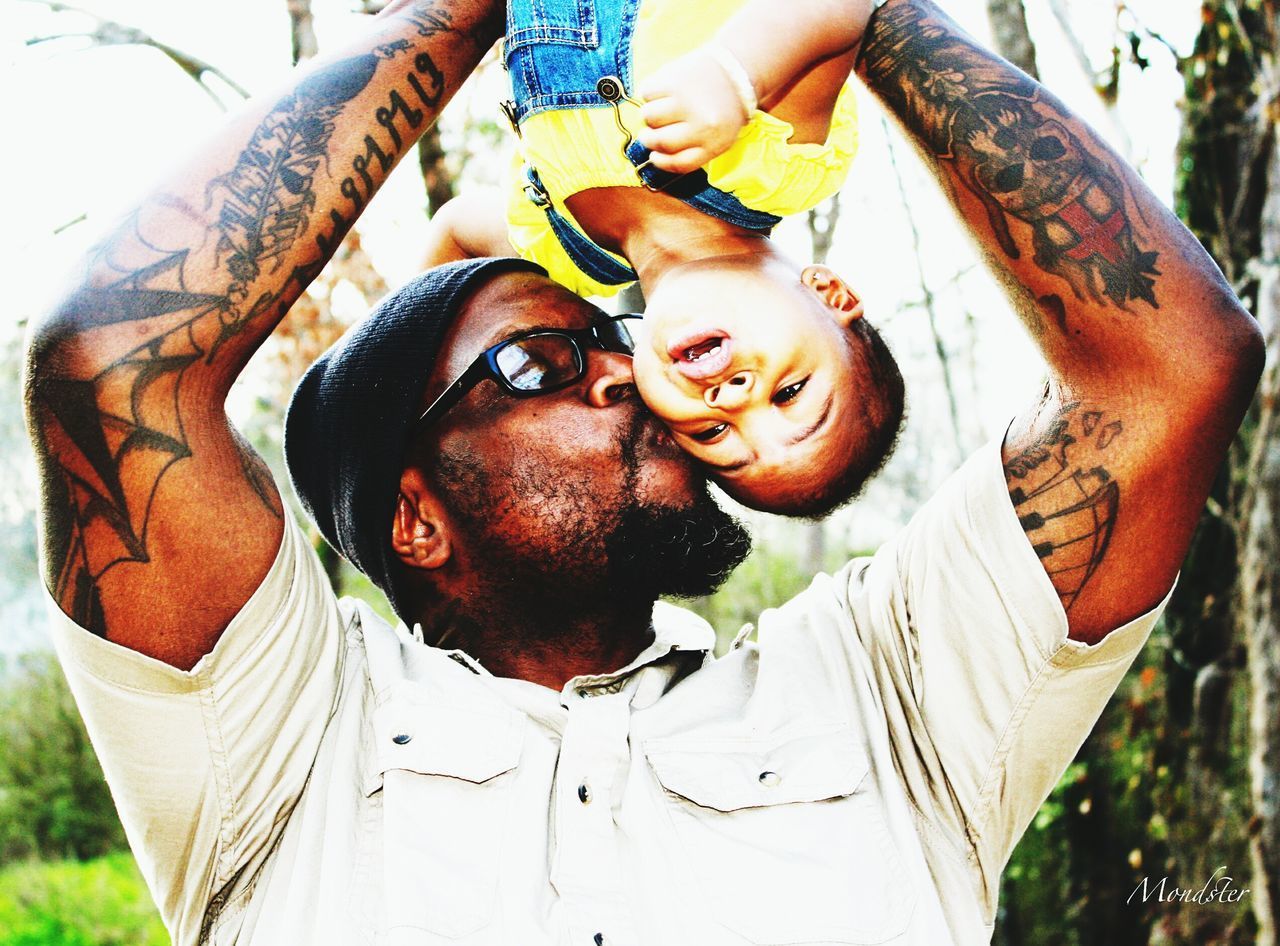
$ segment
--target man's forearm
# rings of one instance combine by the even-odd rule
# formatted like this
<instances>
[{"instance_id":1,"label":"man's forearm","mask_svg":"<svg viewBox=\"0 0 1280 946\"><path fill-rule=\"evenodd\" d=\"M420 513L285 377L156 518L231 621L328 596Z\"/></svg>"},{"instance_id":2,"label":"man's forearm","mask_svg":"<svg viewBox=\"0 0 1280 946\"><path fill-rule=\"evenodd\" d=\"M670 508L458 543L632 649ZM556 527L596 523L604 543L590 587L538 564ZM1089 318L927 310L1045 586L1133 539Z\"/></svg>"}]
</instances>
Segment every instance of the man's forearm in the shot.
<instances>
[{"instance_id":1,"label":"man's forearm","mask_svg":"<svg viewBox=\"0 0 1280 946\"><path fill-rule=\"evenodd\" d=\"M1216 267L1181 224L1159 202L1136 174L1054 96L1029 77L973 41L929 0L890 0L870 19L857 70L935 165L962 216L997 269L1010 277L1025 318L1054 369L1078 379L1099 371L1141 367L1153 380L1170 357L1184 355L1168 339L1186 328L1204 334L1205 320L1223 312L1231 321L1239 309Z\"/></svg>"},{"instance_id":2,"label":"man's forearm","mask_svg":"<svg viewBox=\"0 0 1280 946\"><path fill-rule=\"evenodd\" d=\"M297 71L284 91L256 100L104 241L87 263L84 276L34 329L28 359L27 412L39 460L43 499L43 562L53 594L67 615L97 633L178 666L191 666L213 643L262 577L278 546L283 508L265 465L228 425L222 403L238 372L320 270L396 163L430 124L501 31L501 7L486 0L397 0L373 21L371 33L346 50Z\"/></svg>"},{"instance_id":3,"label":"man's forearm","mask_svg":"<svg viewBox=\"0 0 1280 946\"><path fill-rule=\"evenodd\" d=\"M203 156L144 202L117 232L106 240L89 263L84 282L67 296L35 334L36 350L45 353L91 334L84 356L117 350L108 327L125 322L146 322L164 331L165 316L214 315L217 325L195 325L206 365L245 359L319 271L394 166L437 115L491 43L500 24L479 16L486 6L467 0L395 2L376 18L369 39L298 72L286 91L250 105ZM124 344L134 343L141 332L128 332Z\"/></svg>"},{"instance_id":4,"label":"man's forearm","mask_svg":"<svg viewBox=\"0 0 1280 946\"><path fill-rule=\"evenodd\" d=\"M1044 87L971 40L929 0L889 0L871 17L858 58L858 72L897 118L943 180L963 220L1003 279L1051 371L1042 401L1026 408L1005 436L1003 455L1010 502L1067 614L1070 637L1091 643L1161 600L1177 572L1213 477L1249 402L1261 365L1262 348L1256 325L1235 298L1207 253L1126 164Z\"/></svg>"}]
</instances>

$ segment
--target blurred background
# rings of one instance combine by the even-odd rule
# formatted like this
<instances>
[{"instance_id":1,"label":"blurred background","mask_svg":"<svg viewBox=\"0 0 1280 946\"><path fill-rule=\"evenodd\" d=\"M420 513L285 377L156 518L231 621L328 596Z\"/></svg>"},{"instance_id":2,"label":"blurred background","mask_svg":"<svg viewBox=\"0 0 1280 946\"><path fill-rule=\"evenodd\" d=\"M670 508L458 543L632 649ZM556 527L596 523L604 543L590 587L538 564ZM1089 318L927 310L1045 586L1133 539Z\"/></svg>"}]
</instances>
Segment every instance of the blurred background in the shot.
<instances>
[{"instance_id":1,"label":"blurred background","mask_svg":"<svg viewBox=\"0 0 1280 946\"><path fill-rule=\"evenodd\" d=\"M1004 876L998 945L1277 944L1280 872L1280 539L1274 519L1280 492L1275 346L1280 300L1280 4L1267 0L943 0L943 6L981 39L1042 80L1130 160L1203 241L1267 332L1272 355L1260 397L1218 481L1172 604L1142 657L1019 846ZM267 90L297 61L344 41L381 0L85 0L76 6L45 0L0 0L0 116L8 143L0 152L8 226L0 228L0 268L6 300L0 319L0 944L98 946L168 944L127 849L106 787L47 642L35 555L35 481L20 411L21 349L25 328L91 244L175 160L207 138L245 95ZM780 227L779 238L798 260L825 260L856 285L908 378L909 421L896 457L858 503L818 525L751 515L758 549L718 595L694 603L726 641L762 610L801 590L814 573L875 549L961 462L1039 393L1044 369L928 174L869 97L862 94L862 149L847 188L829 203ZM280 476L280 413L301 370L388 289L416 272L429 215L460 189L499 184L514 143L496 105L506 94L506 77L492 55L371 206L337 256L253 362L231 397L233 416ZM1142 881L1196 891L1215 875L1248 892L1232 903L1167 902L1142 894ZM338 592L376 598L369 584L316 539Z\"/></svg>"}]
</instances>

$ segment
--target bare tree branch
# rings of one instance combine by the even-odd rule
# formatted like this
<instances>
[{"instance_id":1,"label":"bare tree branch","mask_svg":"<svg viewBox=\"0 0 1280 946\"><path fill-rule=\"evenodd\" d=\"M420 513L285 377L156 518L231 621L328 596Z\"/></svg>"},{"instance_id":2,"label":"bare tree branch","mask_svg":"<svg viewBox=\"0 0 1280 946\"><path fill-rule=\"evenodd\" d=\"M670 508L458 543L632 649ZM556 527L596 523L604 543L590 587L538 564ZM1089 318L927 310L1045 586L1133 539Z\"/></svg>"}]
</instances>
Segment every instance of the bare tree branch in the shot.
<instances>
[{"instance_id":1,"label":"bare tree branch","mask_svg":"<svg viewBox=\"0 0 1280 946\"><path fill-rule=\"evenodd\" d=\"M1036 48L1028 28L1023 0L987 0L987 11L997 52L1033 78L1040 79L1036 61Z\"/></svg>"},{"instance_id":2,"label":"bare tree branch","mask_svg":"<svg viewBox=\"0 0 1280 946\"><path fill-rule=\"evenodd\" d=\"M225 111L226 105L205 82L206 76L213 76L242 98L249 98L249 93L220 69L195 56L155 39L143 30L100 17L74 6L51 0L27 0L45 6L55 13L72 13L87 17L97 23L93 30L63 33L28 39L26 45L33 45L65 39L86 39L96 46L129 45L146 46L156 49L165 55L190 77Z\"/></svg>"},{"instance_id":3,"label":"bare tree branch","mask_svg":"<svg viewBox=\"0 0 1280 946\"><path fill-rule=\"evenodd\" d=\"M922 295L920 305L925 311L941 371L944 389L947 399L958 463L963 461L966 455L959 413L958 402L949 357L938 327L938 315L935 296L928 282L924 267L920 234L898 162L894 137L888 126L887 119L882 117L890 162L898 187L911 235L918 279Z\"/></svg>"}]
</instances>

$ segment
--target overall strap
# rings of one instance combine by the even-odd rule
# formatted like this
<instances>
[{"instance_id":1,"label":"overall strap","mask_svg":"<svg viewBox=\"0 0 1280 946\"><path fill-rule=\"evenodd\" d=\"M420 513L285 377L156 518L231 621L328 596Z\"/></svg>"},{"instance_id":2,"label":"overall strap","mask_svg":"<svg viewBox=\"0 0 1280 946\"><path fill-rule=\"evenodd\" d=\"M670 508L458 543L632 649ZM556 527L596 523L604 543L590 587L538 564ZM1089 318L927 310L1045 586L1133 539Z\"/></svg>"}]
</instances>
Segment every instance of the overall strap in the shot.
<instances>
[{"instance_id":1,"label":"overall strap","mask_svg":"<svg viewBox=\"0 0 1280 946\"><path fill-rule=\"evenodd\" d=\"M637 173L644 185L650 189L668 194L704 213L748 230L768 234L781 220L780 216L748 208L734 195L710 185L706 172L702 168L681 176L649 165L650 151L637 141L633 141L626 147L626 156L637 167Z\"/></svg>"},{"instance_id":2,"label":"overall strap","mask_svg":"<svg viewBox=\"0 0 1280 946\"><path fill-rule=\"evenodd\" d=\"M525 175L528 182L524 191L530 201L544 210L548 223L560 244L577 268L589 278L606 285L624 285L636 281L637 275L631 267L621 263L582 233L554 207L550 198L535 169L526 164Z\"/></svg>"}]
</instances>

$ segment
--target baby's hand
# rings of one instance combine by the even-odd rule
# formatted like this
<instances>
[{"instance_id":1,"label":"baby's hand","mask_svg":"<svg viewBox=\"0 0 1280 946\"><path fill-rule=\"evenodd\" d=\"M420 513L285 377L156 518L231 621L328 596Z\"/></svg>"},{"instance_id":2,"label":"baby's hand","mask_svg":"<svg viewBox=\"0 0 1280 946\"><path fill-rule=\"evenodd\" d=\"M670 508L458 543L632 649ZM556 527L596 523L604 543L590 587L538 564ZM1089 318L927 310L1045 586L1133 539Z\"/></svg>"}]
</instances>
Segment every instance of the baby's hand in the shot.
<instances>
[{"instance_id":1,"label":"baby's hand","mask_svg":"<svg viewBox=\"0 0 1280 946\"><path fill-rule=\"evenodd\" d=\"M708 46L700 48L661 67L639 86L637 91L643 102L641 113L647 127L638 134L637 139L652 152L651 163L660 169L680 174L695 170L729 149L749 119L754 106L754 94L747 75L726 50ZM736 75L729 74L736 66Z\"/></svg>"}]
</instances>

